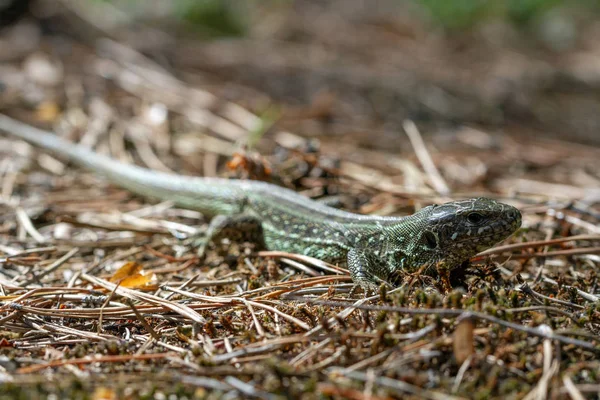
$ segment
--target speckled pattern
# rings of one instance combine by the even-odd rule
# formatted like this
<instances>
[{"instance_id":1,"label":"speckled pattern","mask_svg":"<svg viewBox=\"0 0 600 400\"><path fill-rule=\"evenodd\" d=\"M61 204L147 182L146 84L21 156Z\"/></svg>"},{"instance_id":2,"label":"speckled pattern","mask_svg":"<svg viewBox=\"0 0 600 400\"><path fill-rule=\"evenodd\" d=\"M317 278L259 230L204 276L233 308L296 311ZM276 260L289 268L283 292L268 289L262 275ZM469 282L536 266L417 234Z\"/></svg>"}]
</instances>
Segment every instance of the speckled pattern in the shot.
<instances>
[{"instance_id":1,"label":"speckled pattern","mask_svg":"<svg viewBox=\"0 0 600 400\"><path fill-rule=\"evenodd\" d=\"M481 251L490 247L514 233L521 226L521 214L515 207L485 198L478 198L428 206L408 217L384 217L359 215L331 208L283 188L262 182L192 177L168 174L121 163L59 138L49 133L0 115L0 129L105 176L111 181L133 192L157 199L174 201L178 205L218 217L213 219L208 231L209 238L227 237L231 239L250 239L269 249L297 253L348 266L353 280L365 288L374 288L383 283L388 283L398 270L414 271L424 266L430 268L443 265L451 269Z\"/></svg>"}]
</instances>

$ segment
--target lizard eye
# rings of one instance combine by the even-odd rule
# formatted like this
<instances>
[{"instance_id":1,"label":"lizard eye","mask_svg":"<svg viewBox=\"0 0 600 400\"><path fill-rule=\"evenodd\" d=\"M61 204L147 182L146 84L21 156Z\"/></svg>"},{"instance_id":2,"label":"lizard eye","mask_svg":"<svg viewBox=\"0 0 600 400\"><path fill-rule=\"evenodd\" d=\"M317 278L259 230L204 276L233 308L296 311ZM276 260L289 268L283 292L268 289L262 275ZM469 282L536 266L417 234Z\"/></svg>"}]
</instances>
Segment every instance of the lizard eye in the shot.
<instances>
[{"instance_id":1,"label":"lizard eye","mask_svg":"<svg viewBox=\"0 0 600 400\"><path fill-rule=\"evenodd\" d=\"M437 237L431 232L427 231L424 235L426 243L426 245L429 249L433 249L437 247Z\"/></svg>"},{"instance_id":2,"label":"lizard eye","mask_svg":"<svg viewBox=\"0 0 600 400\"><path fill-rule=\"evenodd\" d=\"M484 218L482 214L476 212L472 212L467 215L467 220L472 224L478 224L482 222Z\"/></svg>"}]
</instances>

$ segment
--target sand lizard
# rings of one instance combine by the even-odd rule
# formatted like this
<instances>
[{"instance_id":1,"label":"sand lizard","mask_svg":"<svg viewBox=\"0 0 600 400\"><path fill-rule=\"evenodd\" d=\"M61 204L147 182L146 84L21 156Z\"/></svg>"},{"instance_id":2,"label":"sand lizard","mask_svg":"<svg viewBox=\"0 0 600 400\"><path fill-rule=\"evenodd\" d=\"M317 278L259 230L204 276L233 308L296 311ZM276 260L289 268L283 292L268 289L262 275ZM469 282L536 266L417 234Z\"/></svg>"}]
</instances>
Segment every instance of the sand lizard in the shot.
<instances>
[{"instance_id":1,"label":"sand lizard","mask_svg":"<svg viewBox=\"0 0 600 400\"><path fill-rule=\"evenodd\" d=\"M255 242L263 248L302 254L347 266L354 282L370 290L390 280L397 271L413 271L424 266L433 267L443 265L452 269L479 252L490 247L514 233L521 226L521 214L515 207L486 198L477 198L427 206L412 215L404 217L371 216L352 213L333 208L307 198L291 190L267 183L256 181L175 175L121 163L45 131L29 126L0 114L0 130L105 176L113 183L147 197L172 201L178 206L196 210L213 217L208 229L208 238L214 240L224 237Z\"/></svg>"}]
</instances>

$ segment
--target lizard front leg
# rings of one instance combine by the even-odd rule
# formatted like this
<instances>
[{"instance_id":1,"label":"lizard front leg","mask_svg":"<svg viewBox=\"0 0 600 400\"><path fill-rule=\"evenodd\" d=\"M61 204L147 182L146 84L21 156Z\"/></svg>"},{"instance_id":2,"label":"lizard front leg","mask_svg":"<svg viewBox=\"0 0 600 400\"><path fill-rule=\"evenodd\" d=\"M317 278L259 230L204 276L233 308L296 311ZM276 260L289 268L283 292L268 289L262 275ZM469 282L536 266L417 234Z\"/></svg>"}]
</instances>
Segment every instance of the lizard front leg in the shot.
<instances>
[{"instance_id":1,"label":"lizard front leg","mask_svg":"<svg viewBox=\"0 0 600 400\"><path fill-rule=\"evenodd\" d=\"M250 242L255 244L258 249L266 249L261 221L255 217L243 214L229 216L225 215L218 215L211 220L205 235L198 248L198 252L199 256L203 256L209 243L213 242L216 243L226 238L238 242Z\"/></svg>"},{"instance_id":2,"label":"lizard front leg","mask_svg":"<svg viewBox=\"0 0 600 400\"><path fill-rule=\"evenodd\" d=\"M352 248L347 255L347 263L353 282L368 290L377 290L382 283L391 286L387 280L389 272L385 261L368 249L364 249Z\"/></svg>"}]
</instances>

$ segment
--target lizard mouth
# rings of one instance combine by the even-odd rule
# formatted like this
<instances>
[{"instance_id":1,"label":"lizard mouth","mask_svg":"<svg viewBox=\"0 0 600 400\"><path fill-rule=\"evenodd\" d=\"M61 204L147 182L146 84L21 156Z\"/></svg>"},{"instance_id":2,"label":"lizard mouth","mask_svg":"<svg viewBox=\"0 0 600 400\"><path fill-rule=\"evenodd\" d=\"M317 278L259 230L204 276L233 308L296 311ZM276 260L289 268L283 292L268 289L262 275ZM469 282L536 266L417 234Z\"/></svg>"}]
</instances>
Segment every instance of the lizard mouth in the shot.
<instances>
[{"instance_id":1,"label":"lizard mouth","mask_svg":"<svg viewBox=\"0 0 600 400\"><path fill-rule=\"evenodd\" d=\"M515 230L509 231L495 232L485 235L477 235L465 238L459 241L454 242L445 248L451 250L457 247L459 248L463 248L466 250L470 249L474 249L477 251L482 251L493 246L498 243L510 236Z\"/></svg>"}]
</instances>

